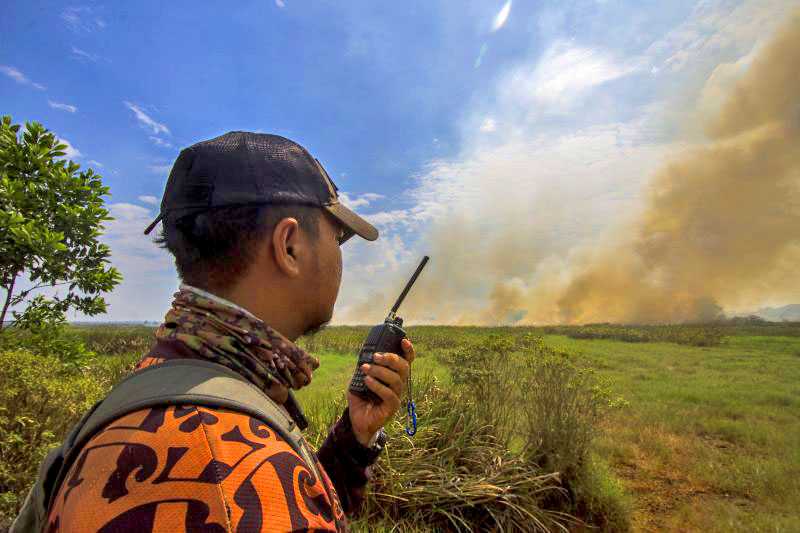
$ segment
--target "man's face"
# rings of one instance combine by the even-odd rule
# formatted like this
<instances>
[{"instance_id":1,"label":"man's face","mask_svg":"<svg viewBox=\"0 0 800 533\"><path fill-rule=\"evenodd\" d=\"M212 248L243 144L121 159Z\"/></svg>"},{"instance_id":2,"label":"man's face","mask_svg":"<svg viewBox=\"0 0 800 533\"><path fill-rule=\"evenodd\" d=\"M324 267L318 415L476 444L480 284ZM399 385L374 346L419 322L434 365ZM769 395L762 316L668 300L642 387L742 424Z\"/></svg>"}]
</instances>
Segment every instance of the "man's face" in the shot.
<instances>
[{"instance_id":1,"label":"man's face","mask_svg":"<svg viewBox=\"0 0 800 533\"><path fill-rule=\"evenodd\" d=\"M313 279L309 280L308 288L313 288L307 295L309 302L313 304L307 333L315 331L321 328L331 320L342 277L342 255L339 243L345 231L343 226L332 216L322 211L319 218L319 234L316 244L316 262L312 272Z\"/></svg>"}]
</instances>

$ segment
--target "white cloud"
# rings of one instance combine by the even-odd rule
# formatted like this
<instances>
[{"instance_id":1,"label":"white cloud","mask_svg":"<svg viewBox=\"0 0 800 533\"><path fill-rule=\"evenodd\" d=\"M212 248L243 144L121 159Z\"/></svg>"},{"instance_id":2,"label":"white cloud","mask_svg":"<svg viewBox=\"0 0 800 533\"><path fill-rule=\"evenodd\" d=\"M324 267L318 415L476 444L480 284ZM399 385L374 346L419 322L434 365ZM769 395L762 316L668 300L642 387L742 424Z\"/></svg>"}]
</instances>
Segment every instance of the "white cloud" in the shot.
<instances>
[{"instance_id":1,"label":"white cloud","mask_svg":"<svg viewBox=\"0 0 800 533\"><path fill-rule=\"evenodd\" d=\"M0 73L2 73L9 77L18 83L25 85L29 85L33 87L38 90L45 90L46 88L44 85L34 82L31 80L20 71L16 68L12 66L0 65Z\"/></svg>"},{"instance_id":2,"label":"white cloud","mask_svg":"<svg viewBox=\"0 0 800 533\"><path fill-rule=\"evenodd\" d=\"M151 213L150 209L145 208L134 204L126 203L114 203L109 206L110 211L116 220L125 221L130 221L150 217Z\"/></svg>"},{"instance_id":3,"label":"white cloud","mask_svg":"<svg viewBox=\"0 0 800 533\"><path fill-rule=\"evenodd\" d=\"M496 121L492 118L487 118L481 123L480 130L482 132L492 132L496 131L497 127Z\"/></svg>"},{"instance_id":4,"label":"white cloud","mask_svg":"<svg viewBox=\"0 0 800 533\"><path fill-rule=\"evenodd\" d=\"M173 146L171 143L159 137L154 136L150 136L149 139L156 145L162 147L168 148L172 148Z\"/></svg>"},{"instance_id":5,"label":"white cloud","mask_svg":"<svg viewBox=\"0 0 800 533\"><path fill-rule=\"evenodd\" d=\"M0 72L2 72L13 79L19 83L24 84L30 83L29 82L28 78L17 69L11 66L0 66Z\"/></svg>"},{"instance_id":6,"label":"white cloud","mask_svg":"<svg viewBox=\"0 0 800 533\"><path fill-rule=\"evenodd\" d=\"M355 210L359 207L366 207L376 200L385 198L385 196L377 193L367 193L351 196L348 192L339 191L339 197L342 203L350 208Z\"/></svg>"},{"instance_id":7,"label":"white cloud","mask_svg":"<svg viewBox=\"0 0 800 533\"><path fill-rule=\"evenodd\" d=\"M80 17L75 8L66 8L61 14L61 18L70 26L77 26L80 22Z\"/></svg>"},{"instance_id":8,"label":"white cloud","mask_svg":"<svg viewBox=\"0 0 800 533\"><path fill-rule=\"evenodd\" d=\"M478 55L475 60L473 67L476 69L480 67L486 54L488 50L488 43L483 43L480 48Z\"/></svg>"},{"instance_id":9,"label":"white cloud","mask_svg":"<svg viewBox=\"0 0 800 533\"><path fill-rule=\"evenodd\" d=\"M101 162L94 160L89 160L87 163L92 166L100 168L103 168L104 166Z\"/></svg>"},{"instance_id":10,"label":"white cloud","mask_svg":"<svg viewBox=\"0 0 800 533\"><path fill-rule=\"evenodd\" d=\"M509 17L512 4L512 0L508 0L501 9L496 15L493 21L491 32L495 32L502 28L506 23Z\"/></svg>"},{"instance_id":11,"label":"white cloud","mask_svg":"<svg viewBox=\"0 0 800 533\"><path fill-rule=\"evenodd\" d=\"M382 226L386 227L408 223L411 219L410 213L405 210L392 210L388 211L384 211L371 213L365 216L371 224L378 226Z\"/></svg>"},{"instance_id":12,"label":"white cloud","mask_svg":"<svg viewBox=\"0 0 800 533\"><path fill-rule=\"evenodd\" d=\"M788 2L784 0L745 0L734 6L727 0L706 0L696 4L691 15L665 35L651 44L646 52L647 58L656 68L679 71L704 61L713 60L723 54L730 54L737 57L747 54L754 44L771 35L778 25L787 20L792 10L796 9L798 2Z\"/></svg>"},{"instance_id":13,"label":"white cloud","mask_svg":"<svg viewBox=\"0 0 800 533\"><path fill-rule=\"evenodd\" d=\"M128 101L123 101L124 105L133 112L140 125L146 129L150 129L155 136L161 133L169 135L170 131L167 126L154 120L138 106Z\"/></svg>"},{"instance_id":14,"label":"white cloud","mask_svg":"<svg viewBox=\"0 0 800 533\"><path fill-rule=\"evenodd\" d=\"M370 242L354 237L343 246L343 280L332 323L371 323L381 321L385 316L389 306L384 307L380 301L370 301L368 295L379 295L386 299L397 296L401 288L391 281L392 276L399 278L404 266L412 262L415 251L409 250L400 234L382 230L378 241ZM365 280L377 280L386 284L366 287ZM368 311L356 308L369 307ZM364 292L373 288L375 292Z\"/></svg>"},{"instance_id":15,"label":"white cloud","mask_svg":"<svg viewBox=\"0 0 800 533\"><path fill-rule=\"evenodd\" d=\"M76 106L68 104L56 102L48 99L48 105L52 108L72 113L78 112L78 108Z\"/></svg>"},{"instance_id":16,"label":"white cloud","mask_svg":"<svg viewBox=\"0 0 800 533\"><path fill-rule=\"evenodd\" d=\"M123 277L123 281L106 299L109 304L109 314L96 318L102 320L160 320L169 306L170 297L177 285L177 278L170 255L152 242L152 236L144 236L143 231L155 217L155 213L150 209L129 203L113 203L107 206L114 220L105 223L106 230L101 240L111 248L111 264L119 269Z\"/></svg>"},{"instance_id":17,"label":"white cloud","mask_svg":"<svg viewBox=\"0 0 800 533\"><path fill-rule=\"evenodd\" d=\"M171 164L154 164L147 167L152 172L158 174L168 175L170 173L172 166Z\"/></svg>"},{"instance_id":18,"label":"white cloud","mask_svg":"<svg viewBox=\"0 0 800 533\"><path fill-rule=\"evenodd\" d=\"M280 8L284 8L286 5L284 0L275 0L275 2L276 6Z\"/></svg>"},{"instance_id":19,"label":"white cloud","mask_svg":"<svg viewBox=\"0 0 800 533\"><path fill-rule=\"evenodd\" d=\"M143 195L138 197L139 200L144 203L152 205L157 205L159 204L159 200L157 197L148 195Z\"/></svg>"},{"instance_id":20,"label":"white cloud","mask_svg":"<svg viewBox=\"0 0 800 533\"><path fill-rule=\"evenodd\" d=\"M58 137L59 142L66 145L65 154L63 157L70 160L75 160L82 157L83 154L69 142L69 141L62 137Z\"/></svg>"},{"instance_id":21,"label":"white cloud","mask_svg":"<svg viewBox=\"0 0 800 533\"><path fill-rule=\"evenodd\" d=\"M512 105L517 105L533 110L560 113L568 111L592 89L602 84L629 74L636 69L636 62L624 63L618 62L609 54L601 50L577 46L571 42L559 41L551 45L543 54L534 68L524 65L513 70L501 83L500 93L502 98Z\"/></svg>"},{"instance_id":22,"label":"white cloud","mask_svg":"<svg viewBox=\"0 0 800 533\"><path fill-rule=\"evenodd\" d=\"M98 62L99 56L95 54L92 54L88 52L78 48L72 45L71 49L72 55L78 59L84 60L92 62Z\"/></svg>"},{"instance_id":23,"label":"white cloud","mask_svg":"<svg viewBox=\"0 0 800 533\"><path fill-rule=\"evenodd\" d=\"M102 30L106 28L107 24L105 20L98 16L94 15L94 9L88 6L72 6L66 8L62 11L60 16L70 30L77 32L91 32L97 30Z\"/></svg>"}]
</instances>

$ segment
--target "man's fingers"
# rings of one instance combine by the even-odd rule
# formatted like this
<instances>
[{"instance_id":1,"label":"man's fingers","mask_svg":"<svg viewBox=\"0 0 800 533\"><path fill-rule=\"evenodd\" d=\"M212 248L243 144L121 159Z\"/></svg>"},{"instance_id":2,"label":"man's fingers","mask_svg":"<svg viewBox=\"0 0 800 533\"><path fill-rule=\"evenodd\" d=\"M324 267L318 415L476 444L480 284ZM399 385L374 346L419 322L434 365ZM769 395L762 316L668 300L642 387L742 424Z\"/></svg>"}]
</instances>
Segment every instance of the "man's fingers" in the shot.
<instances>
[{"instance_id":1,"label":"man's fingers","mask_svg":"<svg viewBox=\"0 0 800 533\"><path fill-rule=\"evenodd\" d=\"M366 368L365 373L379 380L390 387L398 396L402 396L404 388L404 380L400 374L389 368L378 365L364 365Z\"/></svg>"},{"instance_id":2,"label":"man's fingers","mask_svg":"<svg viewBox=\"0 0 800 533\"><path fill-rule=\"evenodd\" d=\"M416 354L414 347L410 340L406 338L401 341L401 346L403 350L404 354L404 358L410 363L414 361Z\"/></svg>"},{"instance_id":3,"label":"man's fingers","mask_svg":"<svg viewBox=\"0 0 800 533\"><path fill-rule=\"evenodd\" d=\"M376 394L391 408L391 412L396 412L400 405L399 396L395 394L393 390L380 382L372 376L367 375L364 381L368 388Z\"/></svg>"},{"instance_id":4,"label":"man's fingers","mask_svg":"<svg viewBox=\"0 0 800 533\"><path fill-rule=\"evenodd\" d=\"M409 362L404 358L392 353L379 353L374 356L373 360L375 364L390 368L399 374L402 380L406 380L409 373Z\"/></svg>"}]
</instances>

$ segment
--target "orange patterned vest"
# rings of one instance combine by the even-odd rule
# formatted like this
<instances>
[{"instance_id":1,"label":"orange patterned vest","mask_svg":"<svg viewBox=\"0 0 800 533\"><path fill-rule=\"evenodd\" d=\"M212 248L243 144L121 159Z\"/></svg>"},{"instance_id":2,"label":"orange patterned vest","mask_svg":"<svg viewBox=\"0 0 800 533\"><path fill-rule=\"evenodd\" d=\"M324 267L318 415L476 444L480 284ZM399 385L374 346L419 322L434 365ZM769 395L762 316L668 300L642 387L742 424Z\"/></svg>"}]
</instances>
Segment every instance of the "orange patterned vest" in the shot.
<instances>
[{"instance_id":1,"label":"orange patterned vest","mask_svg":"<svg viewBox=\"0 0 800 533\"><path fill-rule=\"evenodd\" d=\"M345 513L324 464L316 463L323 479L315 479L313 472L285 441L260 420L232 411L187 405L145 409L120 418L106 427L89 441L67 474L51 509L47 532L176 532L347 531ZM349 493L350 511L360 502L359 493L369 476L362 471L360 476L347 475L348 482L340 481L340 486ZM150 357L142 359L137 369L161 362L164 358ZM329 436L327 457L335 457L334 444ZM333 469L337 469L336 460L329 459Z\"/></svg>"}]
</instances>

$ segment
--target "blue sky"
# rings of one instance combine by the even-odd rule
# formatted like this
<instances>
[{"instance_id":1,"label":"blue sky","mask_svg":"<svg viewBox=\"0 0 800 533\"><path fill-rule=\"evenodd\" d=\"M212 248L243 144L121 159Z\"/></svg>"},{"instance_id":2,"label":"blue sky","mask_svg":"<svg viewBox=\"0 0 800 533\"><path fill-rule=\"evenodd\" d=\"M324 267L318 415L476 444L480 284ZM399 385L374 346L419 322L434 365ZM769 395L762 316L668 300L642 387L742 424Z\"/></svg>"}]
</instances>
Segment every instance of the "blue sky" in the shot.
<instances>
[{"instance_id":1,"label":"blue sky","mask_svg":"<svg viewBox=\"0 0 800 533\"><path fill-rule=\"evenodd\" d=\"M16 122L38 120L70 143L73 159L100 172L113 193L109 203L116 218L105 235L126 281L110 298L110 320L159 320L177 283L169 258L140 233L157 208L169 168L180 148L234 129L280 133L305 145L323 163L355 209L376 221L384 235L379 244L356 243L345 251L346 274L336 315L342 319L378 320L384 312L379 308L423 252L451 254L431 277L475 302L459 302L464 307L486 299L492 277L516 279L593 238L635 211L640 187L671 146L697 136L686 113L702 113L718 85L732 79L745 60L797 1L492 1L407 2L259 0L230 3L192 2L7 2L0 23L0 102ZM538 210L514 231L538 244L509 266L494 267L495 248L506 244L518 204ZM464 265L465 242L481 242L473 265ZM440 320L449 311L445 305L421 319ZM472 270L490 274L473 277Z\"/></svg>"}]
</instances>

